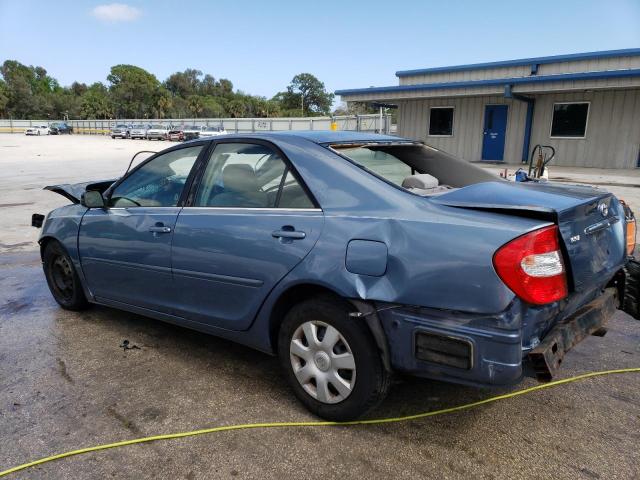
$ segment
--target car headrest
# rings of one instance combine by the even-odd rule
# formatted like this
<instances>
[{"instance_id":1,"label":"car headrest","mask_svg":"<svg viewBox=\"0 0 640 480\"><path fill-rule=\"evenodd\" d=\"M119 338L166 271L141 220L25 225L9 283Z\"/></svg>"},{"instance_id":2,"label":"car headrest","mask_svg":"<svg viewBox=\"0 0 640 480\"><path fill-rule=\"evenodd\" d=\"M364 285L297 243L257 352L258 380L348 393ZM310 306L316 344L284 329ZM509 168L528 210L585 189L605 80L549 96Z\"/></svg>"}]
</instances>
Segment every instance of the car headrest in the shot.
<instances>
[{"instance_id":1,"label":"car headrest","mask_svg":"<svg viewBox=\"0 0 640 480\"><path fill-rule=\"evenodd\" d=\"M405 178L402 183L402 187L406 188L429 189L437 187L439 183L438 179L428 174L415 174Z\"/></svg>"},{"instance_id":2,"label":"car headrest","mask_svg":"<svg viewBox=\"0 0 640 480\"><path fill-rule=\"evenodd\" d=\"M255 172L251 166L247 164L232 164L225 167L223 171L223 183L224 189L239 192L254 192L258 191L257 179Z\"/></svg>"}]
</instances>

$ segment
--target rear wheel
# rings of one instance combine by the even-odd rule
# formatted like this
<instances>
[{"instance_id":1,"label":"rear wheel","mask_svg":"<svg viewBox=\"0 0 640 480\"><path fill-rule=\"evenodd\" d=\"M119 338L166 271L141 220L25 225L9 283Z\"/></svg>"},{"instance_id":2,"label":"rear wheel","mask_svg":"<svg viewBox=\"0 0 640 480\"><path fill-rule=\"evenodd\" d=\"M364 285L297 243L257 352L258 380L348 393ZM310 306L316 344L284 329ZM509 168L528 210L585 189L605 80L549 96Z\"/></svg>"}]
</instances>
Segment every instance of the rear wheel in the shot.
<instances>
[{"instance_id":1,"label":"rear wheel","mask_svg":"<svg viewBox=\"0 0 640 480\"><path fill-rule=\"evenodd\" d=\"M278 343L279 357L289 382L297 398L313 413L328 420L337 421L351 420L365 414L379 404L385 398L389 385L389 374L384 368L374 340L366 325L360 319L350 319L348 306L330 297L321 297L305 301L295 306L287 313L280 329Z\"/></svg>"},{"instance_id":2,"label":"rear wheel","mask_svg":"<svg viewBox=\"0 0 640 480\"><path fill-rule=\"evenodd\" d=\"M623 303L623 310L636 319L640 321L640 262L634 260L630 260L625 267L625 287Z\"/></svg>"},{"instance_id":3,"label":"rear wheel","mask_svg":"<svg viewBox=\"0 0 640 480\"><path fill-rule=\"evenodd\" d=\"M55 300L64 308L70 310L82 310L88 307L89 304L84 294L81 283L71 259L59 242L52 240L46 245L43 257L43 266L47 282L50 290Z\"/></svg>"}]
</instances>

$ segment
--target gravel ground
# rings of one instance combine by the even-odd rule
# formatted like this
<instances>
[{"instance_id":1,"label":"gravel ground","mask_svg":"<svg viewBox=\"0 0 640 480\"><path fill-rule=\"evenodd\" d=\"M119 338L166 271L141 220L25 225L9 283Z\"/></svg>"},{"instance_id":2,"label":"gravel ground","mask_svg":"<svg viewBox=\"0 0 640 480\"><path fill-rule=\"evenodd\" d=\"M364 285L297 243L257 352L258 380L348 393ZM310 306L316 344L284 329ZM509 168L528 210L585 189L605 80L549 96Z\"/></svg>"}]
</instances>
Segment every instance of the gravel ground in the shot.
<instances>
[{"instance_id":1,"label":"gravel ground","mask_svg":"<svg viewBox=\"0 0 640 480\"><path fill-rule=\"evenodd\" d=\"M0 471L23 462L67 450L136 437L237 423L313 419L288 390L275 359L232 343L128 313L98 306L82 314L61 310L48 293L35 243L37 230L28 226L31 212L43 213L66 202L62 197L41 190L43 185L113 177L122 173L135 150L166 148L166 143L119 140L97 137L29 137L0 135L0 227L0 429ZM640 478L640 374L630 374L586 380L461 412L408 423L378 426L256 430L223 433L123 448L74 457L27 470L8 478L170 478L189 479L222 478L511 478ZM611 321L607 336L587 338L564 359L561 377L597 370L640 366L640 323L619 312ZM512 389L483 390L411 378L398 378L385 402L370 416L380 417L404 415L457 405L535 384L530 378ZM611 172L554 169L551 174L573 179L635 185L639 181L636 172ZM126 351L119 347L125 339L140 348ZM636 186L606 186L616 192L619 187L635 193Z\"/></svg>"}]
</instances>

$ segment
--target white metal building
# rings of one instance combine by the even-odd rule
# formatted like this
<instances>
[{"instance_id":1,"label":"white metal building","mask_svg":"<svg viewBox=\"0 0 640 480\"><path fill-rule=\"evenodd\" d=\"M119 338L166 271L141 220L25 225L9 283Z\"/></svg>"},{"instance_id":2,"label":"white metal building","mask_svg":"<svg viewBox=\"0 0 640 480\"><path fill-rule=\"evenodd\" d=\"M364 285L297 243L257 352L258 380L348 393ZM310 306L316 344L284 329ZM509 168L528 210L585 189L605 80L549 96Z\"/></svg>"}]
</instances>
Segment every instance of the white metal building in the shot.
<instances>
[{"instance_id":1,"label":"white metal building","mask_svg":"<svg viewBox=\"0 0 640 480\"><path fill-rule=\"evenodd\" d=\"M557 155L553 163L559 165L610 168L640 168L640 48L619 50L585 53L403 71L395 72L400 81L398 86L362 88L336 91L344 101L392 103L398 105L398 135L419 140L470 161L500 161L514 165L527 159L536 143L556 147Z\"/></svg>"}]
</instances>

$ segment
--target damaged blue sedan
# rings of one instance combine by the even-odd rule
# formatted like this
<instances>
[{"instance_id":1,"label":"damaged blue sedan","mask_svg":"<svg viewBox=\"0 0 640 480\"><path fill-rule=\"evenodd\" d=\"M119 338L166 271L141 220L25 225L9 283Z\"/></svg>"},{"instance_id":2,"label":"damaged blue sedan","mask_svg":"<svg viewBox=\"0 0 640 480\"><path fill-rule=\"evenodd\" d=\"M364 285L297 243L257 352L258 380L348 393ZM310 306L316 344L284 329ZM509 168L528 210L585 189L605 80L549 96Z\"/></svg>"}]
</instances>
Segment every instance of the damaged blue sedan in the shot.
<instances>
[{"instance_id":1,"label":"damaged blue sedan","mask_svg":"<svg viewBox=\"0 0 640 480\"><path fill-rule=\"evenodd\" d=\"M547 381L555 374L567 350L590 334L601 334L629 287L624 271L635 244L635 220L630 210L614 196L600 189L540 182L516 183L501 179L479 167L418 142L391 136L352 132L285 132L222 136L189 142L157 153L115 181L46 187L67 197L72 203L33 220L42 230L39 241L46 280L55 299L64 309L81 310L93 303L133 312L229 339L278 356L295 395L313 413L329 420L349 420L366 413L385 397L394 371L469 385L503 385L518 382L528 371Z\"/></svg>"}]
</instances>

